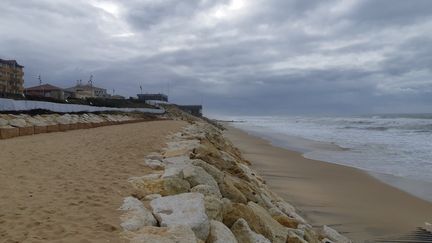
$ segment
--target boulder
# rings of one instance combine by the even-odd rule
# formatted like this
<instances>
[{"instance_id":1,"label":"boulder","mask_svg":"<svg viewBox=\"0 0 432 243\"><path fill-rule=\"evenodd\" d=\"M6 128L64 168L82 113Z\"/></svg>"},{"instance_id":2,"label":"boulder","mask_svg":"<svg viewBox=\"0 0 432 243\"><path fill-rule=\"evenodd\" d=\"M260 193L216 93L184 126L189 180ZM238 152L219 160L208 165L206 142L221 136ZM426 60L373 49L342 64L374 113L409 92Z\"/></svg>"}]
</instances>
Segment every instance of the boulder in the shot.
<instances>
[{"instance_id":1,"label":"boulder","mask_svg":"<svg viewBox=\"0 0 432 243\"><path fill-rule=\"evenodd\" d=\"M206 240L209 233L210 226L208 217L206 214L204 196L198 193L185 193L176 195L163 197L155 199L150 202L150 205L157 220L162 227L167 226L185 225L191 228L199 239Z\"/></svg>"},{"instance_id":2,"label":"boulder","mask_svg":"<svg viewBox=\"0 0 432 243\"><path fill-rule=\"evenodd\" d=\"M207 216L208 214L209 219L220 221L224 220L223 219L223 203L218 197L212 196L205 196L204 198L205 204L205 208Z\"/></svg>"},{"instance_id":3,"label":"boulder","mask_svg":"<svg viewBox=\"0 0 432 243\"><path fill-rule=\"evenodd\" d=\"M296 211L294 207L290 204L284 201L278 201L273 204L278 208L284 213L287 215L290 215L291 213Z\"/></svg>"},{"instance_id":4,"label":"boulder","mask_svg":"<svg viewBox=\"0 0 432 243\"><path fill-rule=\"evenodd\" d=\"M234 202L239 203L246 203L247 201L247 199L243 193L238 189L234 186L233 181L230 176L225 176L223 180L223 183L219 184L219 188L221 193L223 197L227 198Z\"/></svg>"},{"instance_id":5,"label":"boulder","mask_svg":"<svg viewBox=\"0 0 432 243\"><path fill-rule=\"evenodd\" d=\"M215 181L219 184L223 183L224 177L224 173L214 166L207 163L199 159L194 159L196 160L192 160L192 164L196 166L198 166L202 168L215 179Z\"/></svg>"},{"instance_id":6,"label":"boulder","mask_svg":"<svg viewBox=\"0 0 432 243\"><path fill-rule=\"evenodd\" d=\"M177 243L198 243L198 240L195 235L193 231L188 227L183 225L175 225L177 226L165 227L153 227L151 226L145 227L138 231L134 232L125 232L123 235L129 242L134 243Z\"/></svg>"},{"instance_id":7,"label":"boulder","mask_svg":"<svg viewBox=\"0 0 432 243\"><path fill-rule=\"evenodd\" d=\"M124 230L135 231L140 229L145 226L157 226L157 221L152 214L148 209L144 207L143 203L139 200L133 197L126 197L124 200L123 205L118 209L126 212L121 216L121 221L122 221L121 225Z\"/></svg>"},{"instance_id":8,"label":"boulder","mask_svg":"<svg viewBox=\"0 0 432 243\"><path fill-rule=\"evenodd\" d=\"M1 118L0 119L0 127L7 126L9 124L8 120Z\"/></svg>"},{"instance_id":9,"label":"boulder","mask_svg":"<svg viewBox=\"0 0 432 243\"><path fill-rule=\"evenodd\" d=\"M208 185L204 185L200 184L202 185L198 185L190 189L192 190L189 191L200 193L206 196L213 196L217 198L221 198L222 197L220 191L214 187Z\"/></svg>"},{"instance_id":10,"label":"boulder","mask_svg":"<svg viewBox=\"0 0 432 243\"><path fill-rule=\"evenodd\" d=\"M287 237L287 231L284 227L271 217L269 213L263 208L257 204L253 202L249 202L248 207L252 210L253 214L251 216L247 221L255 231L262 234L275 243L278 242L285 242Z\"/></svg>"},{"instance_id":11,"label":"boulder","mask_svg":"<svg viewBox=\"0 0 432 243\"><path fill-rule=\"evenodd\" d=\"M324 225L321 230L321 235L325 238L327 238L333 242L338 243L351 243L352 241L348 239L348 238L342 235L335 230L325 225Z\"/></svg>"},{"instance_id":12,"label":"boulder","mask_svg":"<svg viewBox=\"0 0 432 243\"><path fill-rule=\"evenodd\" d=\"M210 223L210 232L208 237L206 243L238 243L234 235L230 230L230 229L220 222L219 221L211 220Z\"/></svg>"},{"instance_id":13,"label":"boulder","mask_svg":"<svg viewBox=\"0 0 432 243\"><path fill-rule=\"evenodd\" d=\"M288 236L286 243L309 243L303 239L303 238L292 232L290 232L289 231Z\"/></svg>"},{"instance_id":14,"label":"boulder","mask_svg":"<svg viewBox=\"0 0 432 243\"><path fill-rule=\"evenodd\" d=\"M283 213L279 208L273 207L268 210L269 213L272 217L274 219L280 223L282 225L289 228L297 228L300 223L297 219L290 217Z\"/></svg>"},{"instance_id":15,"label":"boulder","mask_svg":"<svg viewBox=\"0 0 432 243\"><path fill-rule=\"evenodd\" d=\"M161 162L158 160L149 159L145 159L144 164L146 166L152 169L157 170L161 170L165 168L165 165Z\"/></svg>"},{"instance_id":16,"label":"boulder","mask_svg":"<svg viewBox=\"0 0 432 243\"><path fill-rule=\"evenodd\" d=\"M185 155L189 155L190 151L190 150L186 148L181 148L183 149L171 149L164 152L163 155L164 158L176 157Z\"/></svg>"},{"instance_id":17,"label":"boulder","mask_svg":"<svg viewBox=\"0 0 432 243\"><path fill-rule=\"evenodd\" d=\"M135 190L135 195L139 198L143 198L150 194L159 194L163 196L172 195L181 193L188 192L190 188L190 184L185 180L181 179L177 177L161 178L156 178L156 176L150 177L152 176L146 176L142 177L129 178L129 181L132 185Z\"/></svg>"},{"instance_id":18,"label":"boulder","mask_svg":"<svg viewBox=\"0 0 432 243\"><path fill-rule=\"evenodd\" d=\"M260 190L257 186L252 184L252 183L246 181L234 176L230 176L231 179L234 186L246 197L247 201L252 201L261 205L265 205L265 204L259 194Z\"/></svg>"},{"instance_id":19,"label":"boulder","mask_svg":"<svg viewBox=\"0 0 432 243\"><path fill-rule=\"evenodd\" d=\"M240 218L232 225L231 230L232 232L235 236L238 242L239 243L271 243L271 241L266 238L262 235L255 232L251 230L248 224L244 219Z\"/></svg>"},{"instance_id":20,"label":"boulder","mask_svg":"<svg viewBox=\"0 0 432 243\"><path fill-rule=\"evenodd\" d=\"M274 204L278 209L291 218L293 218L302 224L307 224L306 220L298 214L296 212L294 207L288 203L283 201L277 201L279 202L275 202Z\"/></svg>"},{"instance_id":21,"label":"boulder","mask_svg":"<svg viewBox=\"0 0 432 243\"><path fill-rule=\"evenodd\" d=\"M221 200L222 204L222 215L226 215L228 213L233 210L233 204L230 200L226 198L222 198Z\"/></svg>"},{"instance_id":22,"label":"boulder","mask_svg":"<svg viewBox=\"0 0 432 243\"><path fill-rule=\"evenodd\" d=\"M228 226L230 226L236 221L240 218L243 218L254 231L263 235L267 238L273 242L285 242L287 235L287 229L281 225L269 215L267 211L256 203L250 202L249 201L248 205L237 203L233 203L231 211L224 212L223 219L224 223Z\"/></svg>"},{"instance_id":23,"label":"boulder","mask_svg":"<svg viewBox=\"0 0 432 243\"><path fill-rule=\"evenodd\" d=\"M10 120L9 121L9 125L11 126L20 128L21 127L26 127L28 126L25 120L23 119L18 118Z\"/></svg>"},{"instance_id":24,"label":"boulder","mask_svg":"<svg viewBox=\"0 0 432 243\"><path fill-rule=\"evenodd\" d=\"M217 191L220 196L220 193L219 188L217 183L212 176L207 173L203 168L197 166L191 165L186 167L185 167L182 172L183 172L183 176L185 180L186 180L190 183L192 187L199 185L207 185L211 187L213 191Z\"/></svg>"}]
</instances>

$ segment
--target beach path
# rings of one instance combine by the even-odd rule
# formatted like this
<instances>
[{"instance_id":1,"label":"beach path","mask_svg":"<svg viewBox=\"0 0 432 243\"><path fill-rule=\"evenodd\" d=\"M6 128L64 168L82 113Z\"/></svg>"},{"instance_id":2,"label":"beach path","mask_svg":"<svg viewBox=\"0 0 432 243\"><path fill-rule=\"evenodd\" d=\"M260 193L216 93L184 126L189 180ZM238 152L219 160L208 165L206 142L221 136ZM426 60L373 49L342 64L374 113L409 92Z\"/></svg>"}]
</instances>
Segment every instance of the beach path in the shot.
<instances>
[{"instance_id":1,"label":"beach path","mask_svg":"<svg viewBox=\"0 0 432 243\"><path fill-rule=\"evenodd\" d=\"M0 239L5 242L121 242L119 235L121 231L118 209L124 197L132 192L127 180L130 176L142 176L150 171L142 165L145 155L153 151L158 151L164 146L167 135L181 130L187 123L180 121L152 121L138 123L38 135L21 137L0 141Z\"/></svg>"}]
</instances>

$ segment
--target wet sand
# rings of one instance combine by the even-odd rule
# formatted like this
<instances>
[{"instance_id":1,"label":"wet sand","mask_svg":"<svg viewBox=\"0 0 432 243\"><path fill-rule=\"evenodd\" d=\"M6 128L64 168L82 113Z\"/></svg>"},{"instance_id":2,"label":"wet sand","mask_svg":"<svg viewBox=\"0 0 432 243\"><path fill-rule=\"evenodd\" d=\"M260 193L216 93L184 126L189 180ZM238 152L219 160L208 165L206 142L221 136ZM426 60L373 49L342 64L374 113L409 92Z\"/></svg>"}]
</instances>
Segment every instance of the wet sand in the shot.
<instances>
[{"instance_id":1,"label":"wet sand","mask_svg":"<svg viewBox=\"0 0 432 243\"><path fill-rule=\"evenodd\" d=\"M244 132L230 127L225 135L241 150L245 157L252 162L252 166L264 177L271 189L293 204L304 217L314 226L329 225L357 242L398 235L412 231L417 227L432 221L432 204L386 184L380 181L361 170L353 168L305 158L299 153L273 146L268 141L255 137Z\"/></svg>"},{"instance_id":2,"label":"wet sand","mask_svg":"<svg viewBox=\"0 0 432 243\"><path fill-rule=\"evenodd\" d=\"M132 176L140 176L147 173L148 169L142 165L144 156L150 152L159 150L164 146L166 136L181 129L186 123L178 121L154 121L63 132L21 137L0 141L0 242L121 242L119 235L120 213L118 209L124 197L130 195L132 189L126 180Z\"/></svg>"}]
</instances>

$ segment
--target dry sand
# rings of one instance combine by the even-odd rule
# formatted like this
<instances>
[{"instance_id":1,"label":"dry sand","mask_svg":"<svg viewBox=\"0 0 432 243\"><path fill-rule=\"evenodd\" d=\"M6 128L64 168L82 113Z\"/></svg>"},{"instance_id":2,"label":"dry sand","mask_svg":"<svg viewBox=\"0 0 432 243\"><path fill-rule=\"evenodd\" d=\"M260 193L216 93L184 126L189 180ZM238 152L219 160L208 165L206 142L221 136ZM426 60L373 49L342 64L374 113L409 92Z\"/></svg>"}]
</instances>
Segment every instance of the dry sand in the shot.
<instances>
[{"instance_id":1,"label":"dry sand","mask_svg":"<svg viewBox=\"0 0 432 243\"><path fill-rule=\"evenodd\" d=\"M247 134L237 129L230 128L225 135L241 150L245 157L252 162L252 166L264 177L271 189L293 204L308 221L315 226L327 225L331 226L357 242L410 232L418 226L423 226L425 222L432 222L432 203L422 200L381 182L360 170L353 168L304 158L299 153L272 146L269 142Z\"/></svg>"},{"instance_id":2,"label":"dry sand","mask_svg":"<svg viewBox=\"0 0 432 243\"><path fill-rule=\"evenodd\" d=\"M144 156L150 152L160 150L166 142L165 137L169 134L180 130L186 123L177 121L155 121L89 129L22 137L6 140L0 140L0 242L121 242L119 236L120 212L117 210L122 203L123 198L131 193L127 180L130 176L141 176L149 171L142 164Z\"/></svg>"}]
</instances>

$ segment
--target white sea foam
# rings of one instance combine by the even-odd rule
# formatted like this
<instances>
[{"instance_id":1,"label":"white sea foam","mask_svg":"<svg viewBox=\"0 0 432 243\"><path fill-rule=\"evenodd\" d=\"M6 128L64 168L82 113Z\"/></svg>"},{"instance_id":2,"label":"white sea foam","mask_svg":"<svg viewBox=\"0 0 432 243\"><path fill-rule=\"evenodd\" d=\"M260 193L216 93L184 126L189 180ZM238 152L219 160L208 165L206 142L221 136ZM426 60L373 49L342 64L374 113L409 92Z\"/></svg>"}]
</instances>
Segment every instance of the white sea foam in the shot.
<instances>
[{"instance_id":1,"label":"white sea foam","mask_svg":"<svg viewBox=\"0 0 432 243\"><path fill-rule=\"evenodd\" d=\"M283 117L279 116L265 117L234 117L230 119L244 121L237 123L233 123L236 127L261 134L283 146L292 147L289 143L281 144L281 135L296 136L316 141L336 144L348 150L320 149L307 147L298 149L306 157L351 166L375 173L379 173L432 183L432 116L427 115L405 115L350 117Z\"/></svg>"}]
</instances>

